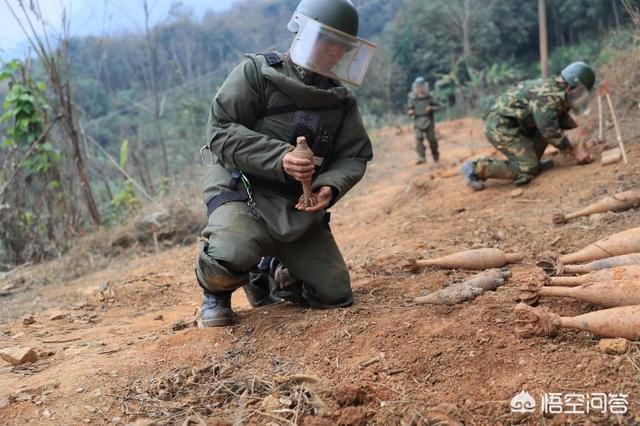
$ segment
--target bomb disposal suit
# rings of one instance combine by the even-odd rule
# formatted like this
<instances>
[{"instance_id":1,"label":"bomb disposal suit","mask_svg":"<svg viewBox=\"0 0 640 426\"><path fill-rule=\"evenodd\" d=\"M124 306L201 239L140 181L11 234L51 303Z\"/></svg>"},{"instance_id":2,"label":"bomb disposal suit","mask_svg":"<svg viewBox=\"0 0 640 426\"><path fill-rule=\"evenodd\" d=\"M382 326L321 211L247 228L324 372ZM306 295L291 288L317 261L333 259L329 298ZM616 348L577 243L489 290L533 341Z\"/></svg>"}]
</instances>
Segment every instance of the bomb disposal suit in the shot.
<instances>
[{"instance_id":1,"label":"bomb disposal suit","mask_svg":"<svg viewBox=\"0 0 640 426\"><path fill-rule=\"evenodd\" d=\"M208 224L202 234L204 238L196 268L197 279L204 292L200 321L204 327L232 324L231 293L242 285L252 306L259 306L283 299L315 308L349 306L353 301L348 270L330 231L328 209L347 193L362 177L372 156L372 146L361 119L355 97L340 81L360 85L376 45L357 38L358 14L349 0L302 0L287 27L296 35L289 51L283 54L275 52L250 55L231 72L212 102L208 125L208 143L203 149L203 158L210 154L212 158L203 186L204 201L208 209ZM302 192L301 183L295 178L305 173L312 177L312 189L319 201L319 206L298 210L295 206ZM313 164L307 160L292 159L290 155L298 136L305 136L314 154Z\"/></svg>"}]
</instances>

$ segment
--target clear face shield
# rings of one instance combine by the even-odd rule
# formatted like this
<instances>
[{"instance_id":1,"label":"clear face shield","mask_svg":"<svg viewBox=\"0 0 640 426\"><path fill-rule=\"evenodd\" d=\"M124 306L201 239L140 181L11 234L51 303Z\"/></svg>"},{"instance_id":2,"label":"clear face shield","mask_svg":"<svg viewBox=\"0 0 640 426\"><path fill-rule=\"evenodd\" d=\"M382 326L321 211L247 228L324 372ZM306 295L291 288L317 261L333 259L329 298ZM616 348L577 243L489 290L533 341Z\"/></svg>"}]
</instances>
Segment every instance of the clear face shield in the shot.
<instances>
[{"instance_id":1,"label":"clear face shield","mask_svg":"<svg viewBox=\"0 0 640 426\"><path fill-rule=\"evenodd\" d=\"M579 85L574 88L570 89L567 94L567 100L573 112L577 114L584 114L588 109L590 103L594 95L582 85Z\"/></svg>"},{"instance_id":2,"label":"clear face shield","mask_svg":"<svg viewBox=\"0 0 640 426\"><path fill-rule=\"evenodd\" d=\"M428 94L429 88L426 82L424 83L414 83L413 92L421 96L425 96Z\"/></svg>"},{"instance_id":3,"label":"clear face shield","mask_svg":"<svg viewBox=\"0 0 640 426\"><path fill-rule=\"evenodd\" d=\"M289 51L292 62L308 70L327 77L336 79L353 85L360 86L372 58L373 53L377 46L369 41L355 37L322 24L303 15L299 14L295 17L299 25L299 29Z\"/></svg>"}]
</instances>

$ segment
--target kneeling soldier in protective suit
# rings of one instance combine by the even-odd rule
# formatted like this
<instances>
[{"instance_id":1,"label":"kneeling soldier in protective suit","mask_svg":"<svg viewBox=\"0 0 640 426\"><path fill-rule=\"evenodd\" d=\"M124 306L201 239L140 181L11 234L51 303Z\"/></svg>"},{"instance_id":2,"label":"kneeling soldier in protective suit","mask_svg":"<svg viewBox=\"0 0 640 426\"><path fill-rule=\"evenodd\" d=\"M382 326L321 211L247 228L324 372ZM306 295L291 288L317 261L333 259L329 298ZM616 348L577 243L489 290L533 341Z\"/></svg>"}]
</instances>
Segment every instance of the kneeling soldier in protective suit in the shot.
<instances>
[{"instance_id":1,"label":"kneeling soldier in protective suit","mask_svg":"<svg viewBox=\"0 0 640 426\"><path fill-rule=\"evenodd\" d=\"M202 233L205 240L199 254L196 271L197 281L204 291L199 323L204 326L223 326L232 324L231 293L242 286L253 307L284 300L316 308L344 307L353 303L353 297L348 270L329 228L329 209L361 179L372 156L372 146L361 119L354 96L340 81L360 86L375 47L372 43L358 38L358 12L349 0L301 0L287 27L296 34L289 51L283 54L272 52L249 56L232 71L212 101L208 127L208 143L202 151L210 150L213 160L204 180L204 200L208 209L208 224ZM310 179L317 204L312 207L295 206L302 192L301 181ZM314 154L314 162L291 155L298 136L305 136Z\"/></svg>"},{"instance_id":2,"label":"kneeling soldier in protective suit","mask_svg":"<svg viewBox=\"0 0 640 426\"><path fill-rule=\"evenodd\" d=\"M542 171L552 167L553 163L549 160L541 161L542 156L548 144L573 155L579 164L585 164L592 160L589 153L572 145L563 132L578 126L569 114L570 110L578 111L586 106L590 99L590 93L595 83L595 72L584 62L574 62L562 70L561 75L548 79L528 80L520 83L505 93L492 105L485 119L485 133L491 144L506 156L507 160L489 157L467 162L462 167L462 172L468 185L475 190L481 190L485 188L483 181L489 178L508 179L514 181L516 185L526 184Z\"/></svg>"}]
</instances>

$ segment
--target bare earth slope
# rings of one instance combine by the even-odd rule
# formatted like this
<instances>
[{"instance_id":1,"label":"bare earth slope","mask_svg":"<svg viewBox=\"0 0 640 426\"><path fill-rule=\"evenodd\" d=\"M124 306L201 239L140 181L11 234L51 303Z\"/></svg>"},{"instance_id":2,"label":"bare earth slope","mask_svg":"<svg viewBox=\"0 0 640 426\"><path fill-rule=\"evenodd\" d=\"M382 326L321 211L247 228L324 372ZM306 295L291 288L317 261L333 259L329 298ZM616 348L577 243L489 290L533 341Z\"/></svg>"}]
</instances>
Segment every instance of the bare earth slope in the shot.
<instances>
[{"instance_id":1,"label":"bare earth slope","mask_svg":"<svg viewBox=\"0 0 640 426\"><path fill-rule=\"evenodd\" d=\"M38 313L33 324L9 323L0 328L0 347L33 346L41 359L15 368L0 360L0 415L3 424L135 423L140 424L395 424L562 424L566 423L629 424L640 421L638 384L640 356L636 344L624 355L602 354L593 335L583 332L564 332L553 338L522 339L514 334L513 313L519 286L537 280L534 257L545 250L571 251L614 232L640 225L639 210L579 219L560 227L551 224L552 213L577 208L607 194L636 187L640 184L638 137L628 142L630 164L574 166L572 160L555 155L556 167L525 187L523 195L511 197L512 185L493 181L485 192L471 193L456 173L463 159L492 152L482 136L480 121L465 119L440 125L442 156L440 165L414 166L412 132L407 129L400 136L388 130L375 134L376 156L363 182L333 211L332 228L350 266L357 299L353 308L323 311L307 310L286 303L250 310L240 291L234 295L238 324L230 328L198 329L193 324L201 294L193 278L194 245L115 264L107 269L54 289L42 288L42 299L64 295L75 303ZM466 272L426 269L414 274L402 270L401 265L408 257L430 257L476 247L496 247L526 255L523 264L511 266L513 276L506 285L466 303L450 307L411 304L413 296L422 295L468 276ZM628 393L629 411L623 418L608 414L564 414L543 418L539 410L527 416L510 413L510 399L524 389L539 401L543 393ZM565 316L583 313L597 308L567 299L543 299L541 304Z\"/></svg>"}]
</instances>

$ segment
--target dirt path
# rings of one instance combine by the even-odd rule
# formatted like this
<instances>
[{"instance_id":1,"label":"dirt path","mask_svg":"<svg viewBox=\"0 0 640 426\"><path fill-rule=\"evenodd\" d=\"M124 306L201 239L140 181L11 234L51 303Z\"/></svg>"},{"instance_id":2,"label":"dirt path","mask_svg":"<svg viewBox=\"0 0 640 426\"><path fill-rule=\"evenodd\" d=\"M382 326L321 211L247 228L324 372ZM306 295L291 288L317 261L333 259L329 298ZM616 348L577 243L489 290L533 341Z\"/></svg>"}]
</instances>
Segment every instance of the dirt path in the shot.
<instances>
[{"instance_id":1,"label":"dirt path","mask_svg":"<svg viewBox=\"0 0 640 426\"><path fill-rule=\"evenodd\" d=\"M42 288L42 297L74 300L73 304L38 313L33 324L9 323L1 327L0 347L33 346L41 359L22 368L0 363L0 416L5 424L78 424L82 423L191 424L381 424L507 424L522 422L551 424L584 423L587 418L597 424L639 422L638 366L640 354L635 344L625 356L600 353L595 339L588 333L564 332L553 338L522 339L514 334L513 313L520 285L536 280L534 257L545 250L571 251L610 233L640 225L638 210L577 220L559 228L551 223L551 214L564 208L576 208L605 194L637 186L640 179L638 140L630 144L630 166L577 166L557 155L558 167L528 185L520 197L511 197L512 185L493 182L486 191L474 193L466 188L456 172L463 159L491 152L481 136L481 122L460 120L440 125L442 156L440 165L415 166L411 131L396 136L391 130L375 134L376 156L363 182L333 211L332 227L351 270L357 302L352 308L324 311L308 310L285 304L250 310L240 291L233 294L239 320L233 328L199 329L192 326L201 297L193 279L193 261L197 248L192 246L116 263L108 269L53 289ZM412 296L424 294L470 275L464 272L429 269L413 274L401 270L402 260L412 256L435 256L456 250L489 246L526 254L524 263L512 267L513 276L508 284L471 302L450 307L411 305ZM629 412L626 416L565 414L542 418L539 410L528 416L510 413L510 399L523 389L539 400L544 393L589 394L596 392L627 394ZM575 301L544 299L542 305L564 315L584 313L595 308Z\"/></svg>"}]
</instances>

